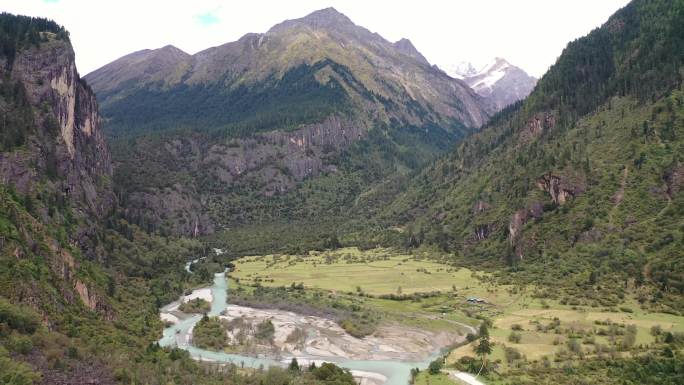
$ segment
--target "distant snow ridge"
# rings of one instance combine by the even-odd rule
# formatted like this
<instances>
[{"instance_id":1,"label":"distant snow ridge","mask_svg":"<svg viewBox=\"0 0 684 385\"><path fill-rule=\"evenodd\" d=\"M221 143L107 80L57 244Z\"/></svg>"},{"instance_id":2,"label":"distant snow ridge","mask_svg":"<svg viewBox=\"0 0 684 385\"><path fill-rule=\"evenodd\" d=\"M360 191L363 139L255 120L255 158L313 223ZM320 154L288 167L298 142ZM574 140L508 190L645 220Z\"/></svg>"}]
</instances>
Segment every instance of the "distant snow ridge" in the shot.
<instances>
[{"instance_id":1,"label":"distant snow ridge","mask_svg":"<svg viewBox=\"0 0 684 385\"><path fill-rule=\"evenodd\" d=\"M504 77L511 66L505 59L496 57L494 61L484 67L478 72L475 75L468 77L467 82L471 88L482 95L481 91L491 93L492 91L492 87Z\"/></svg>"},{"instance_id":2,"label":"distant snow ridge","mask_svg":"<svg viewBox=\"0 0 684 385\"><path fill-rule=\"evenodd\" d=\"M462 79L476 75L478 72L471 62L462 61L447 65L444 67L444 71L450 76L457 79Z\"/></svg>"},{"instance_id":3,"label":"distant snow ridge","mask_svg":"<svg viewBox=\"0 0 684 385\"><path fill-rule=\"evenodd\" d=\"M478 72L475 68L472 63L463 61L444 66L446 73L455 78L462 80L479 95L484 98L490 112L496 112L511 104L528 96L536 84L537 79L529 75L523 70L511 64L501 57L496 57L493 61L482 67Z\"/></svg>"}]
</instances>

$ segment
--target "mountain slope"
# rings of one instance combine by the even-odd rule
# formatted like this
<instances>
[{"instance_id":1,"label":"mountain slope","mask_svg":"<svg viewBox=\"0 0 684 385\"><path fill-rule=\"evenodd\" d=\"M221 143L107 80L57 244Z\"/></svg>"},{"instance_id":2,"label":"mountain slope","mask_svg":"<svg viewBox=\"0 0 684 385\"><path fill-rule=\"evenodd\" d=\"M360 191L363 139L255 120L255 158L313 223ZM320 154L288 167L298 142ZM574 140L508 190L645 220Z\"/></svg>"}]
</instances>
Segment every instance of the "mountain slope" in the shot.
<instances>
[{"instance_id":1,"label":"mountain slope","mask_svg":"<svg viewBox=\"0 0 684 385\"><path fill-rule=\"evenodd\" d=\"M281 81L285 75L294 70L316 73L316 83L323 88L338 83L345 89L343 95L333 95L335 99L349 98L353 102L373 103L362 109L380 114L385 121L392 117L413 125L429 120L435 123L442 123L448 118L454 118L469 127L477 127L487 119L474 96L464 87L431 68L427 62L406 39L394 44L356 24L330 7L300 19L286 21L273 27L266 34L249 34L234 42L211 48L188 57L179 53L169 54L170 47L131 54L87 75L86 79L100 95L104 114L111 120L109 127L114 132L126 126L117 107L137 91L130 88L152 88L166 92L176 91L180 93L202 87L198 92L204 95L217 97L220 106L207 106L207 111L217 108L231 108L230 92L239 89L245 92L254 87L275 87L268 81ZM217 122L206 122L203 129L232 122L216 116ZM423 112L407 110L401 104L415 104ZM149 107L158 100L135 99ZM153 112L146 120L159 120L162 116ZM144 129L145 123L136 123L135 130ZM130 87L129 81L136 78L137 87ZM136 77L137 71L147 73L145 77ZM228 92L228 95L214 95L213 92ZM342 101L335 100L331 105L336 105ZM422 120L419 113L428 115ZM279 102L288 101L280 97Z\"/></svg>"},{"instance_id":2,"label":"mountain slope","mask_svg":"<svg viewBox=\"0 0 684 385\"><path fill-rule=\"evenodd\" d=\"M488 117L478 96L462 83L431 67L407 39L392 43L353 22L330 7L299 19L284 21L263 34L248 34L237 41L208 49L188 57L169 47L132 54L100 68L86 77L100 99L108 133L112 136L116 173L128 218L149 230L180 234L211 233L216 227L251 222L256 218L277 219L314 215L308 207L322 206L326 210L341 210L361 188L391 173L412 170L450 148L460 137L484 123ZM308 202L296 194L305 181L323 178ZM321 193L332 190L337 192L324 197ZM330 198L335 204L322 204Z\"/></svg>"},{"instance_id":3,"label":"mountain slope","mask_svg":"<svg viewBox=\"0 0 684 385\"><path fill-rule=\"evenodd\" d=\"M209 373L179 350L163 350L155 344L163 327L158 315L159 304L173 301L185 289L213 275L213 269L189 277L182 267L189 255L202 255L204 248L198 241L149 236L119 217L111 183L112 169L94 94L78 75L68 34L64 28L49 20L1 13L0 18L0 112L2 116L0 160L0 383L60 385L82 384L101 385L142 383L217 384L247 383L256 379L239 376L228 379L222 374Z\"/></svg>"},{"instance_id":4,"label":"mountain slope","mask_svg":"<svg viewBox=\"0 0 684 385\"><path fill-rule=\"evenodd\" d=\"M18 19L10 15L3 15L3 55L0 68L3 120L2 142L4 146L0 155L0 177L5 184L11 184L28 200L41 200L52 207L73 209L74 222L80 221L76 237L82 246L92 241L91 223L101 219L112 210L114 203L112 188L112 170L110 154L101 129L95 96L87 85L80 79L74 63L74 54L65 31L54 24L46 31L33 30L29 27L22 29L25 19ZM64 220L63 214L53 210L40 212L41 217L54 222Z\"/></svg>"},{"instance_id":5,"label":"mountain slope","mask_svg":"<svg viewBox=\"0 0 684 385\"><path fill-rule=\"evenodd\" d=\"M374 214L389 228L404 229L399 235L389 231L383 237L401 237L405 245L432 244L461 255L465 263L495 266L507 264L512 268L499 278L507 281L521 279L545 286L541 295L592 306L618 303L624 293L613 284L618 281L637 291L643 306L666 311L681 311L684 279L680 255L684 207L681 176L684 169L680 156L684 147L684 92L681 85L684 62L684 2L636 0L616 13L600 28L570 44L528 98L496 115L488 126L459 145L456 151L407 181L397 180L365 196L358 209L365 215L382 201L390 202ZM410 186L397 195L390 192L403 182Z\"/></svg>"}]
</instances>

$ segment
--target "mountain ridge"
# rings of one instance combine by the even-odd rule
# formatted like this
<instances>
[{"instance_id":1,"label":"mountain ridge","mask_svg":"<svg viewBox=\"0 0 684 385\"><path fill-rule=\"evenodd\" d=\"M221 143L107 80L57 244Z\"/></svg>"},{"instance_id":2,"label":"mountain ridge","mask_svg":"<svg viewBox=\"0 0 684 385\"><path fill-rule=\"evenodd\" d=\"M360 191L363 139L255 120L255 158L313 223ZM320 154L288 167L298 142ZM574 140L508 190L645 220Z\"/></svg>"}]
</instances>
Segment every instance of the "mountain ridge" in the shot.
<instances>
[{"instance_id":1,"label":"mountain ridge","mask_svg":"<svg viewBox=\"0 0 684 385\"><path fill-rule=\"evenodd\" d=\"M188 57L179 54L155 66L158 51L143 51L144 60L133 71L126 56L85 76L99 96L109 135L127 144L113 146L119 172L116 177L130 197L127 217L152 224L150 228L166 227L175 233L190 234L197 228L203 233L212 232L216 225L241 221L245 214L225 217L228 210L218 211L218 207L234 206L237 198L245 208L244 196L253 192L277 200L300 187L305 180L325 175L329 180L344 179L349 172L360 179L353 184L365 185L379 178L357 168L356 162L367 163L369 157L379 157L377 168L383 176L393 171L414 169L445 151L461 137L483 124L489 116L480 97L461 82L432 67L407 39L392 43L352 21L333 9L325 9L298 19L286 20L262 34L247 34L236 41L206 49ZM142 159L147 159L154 174L136 167ZM175 155L191 154L177 165L168 164ZM138 138L140 151L130 145L127 137ZM175 207L163 209L162 201L173 202ZM176 218L165 227L163 218ZM302 202L289 202L304 210ZM340 186L347 200L350 192ZM157 207L156 213L144 207ZM181 218L192 218L181 225Z\"/></svg>"}]
</instances>

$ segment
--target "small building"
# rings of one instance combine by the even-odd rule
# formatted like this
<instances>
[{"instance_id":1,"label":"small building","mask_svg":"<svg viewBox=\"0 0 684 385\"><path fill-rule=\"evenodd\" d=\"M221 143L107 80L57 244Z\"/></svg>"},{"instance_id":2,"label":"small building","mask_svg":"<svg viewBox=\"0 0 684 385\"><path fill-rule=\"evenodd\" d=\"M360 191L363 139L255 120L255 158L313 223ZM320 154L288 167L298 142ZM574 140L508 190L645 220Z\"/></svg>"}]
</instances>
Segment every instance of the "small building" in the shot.
<instances>
[{"instance_id":1,"label":"small building","mask_svg":"<svg viewBox=\"0 0 684 385\"><path fill-rule=\"evenodd\" d=\"M488 303L485 299L473 297L469 297L468 299L467 297L467 302L472 303L482 304L486 304Z\"/></svg>"}]
</instances>

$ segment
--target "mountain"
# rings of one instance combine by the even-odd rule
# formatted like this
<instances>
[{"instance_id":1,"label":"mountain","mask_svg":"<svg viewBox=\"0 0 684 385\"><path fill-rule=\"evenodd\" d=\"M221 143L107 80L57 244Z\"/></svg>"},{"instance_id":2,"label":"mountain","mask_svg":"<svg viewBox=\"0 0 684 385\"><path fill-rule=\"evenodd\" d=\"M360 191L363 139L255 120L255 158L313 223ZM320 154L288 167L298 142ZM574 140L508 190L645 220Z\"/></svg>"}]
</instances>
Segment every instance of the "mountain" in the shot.
<instances>
[{"instance_id":1,"label":"mountain","mask_svg":"<svg viewBox=\"0 0 684 385\"><path fill-rule=\"evenodd\" d=\"M684 280L681 251L684 240L684 165L681 156L684 146L684 92L682 71L684 67L684 6L682 2L635 0L612 16L609 20L586 36L569 43L557 61L539 81L533 92L525 99L502 110L484 128L459 144L455 150L415 175L391 179L358 201L356 211L384 225L384 232L377 229L374 242L400 241L409 247L432 245L456 254L461 261L480 266L509 266L497 275L503 282L528 282L543 288L541 297L589 306L606 306L619 302L624 293L619 287L630 288L643 308L676 313L684 310Z\"/></svg>"},{"instance_id":2,"label":"mountain","mask_svg":"<svg viewBox=\"0 0 684 385\"><path fill-rule=\"evenodd\" d=\"M490 111L496 112L501 110L507 106L525 98L531 93L537 83L537 79L527 74L524 70L509 63L503 58L497 57L490 63L481 68L478 72L470 62L459 62L455 64L444 66L445 72L454 78L462 80L478 94L484 98L486 105Z\"/></svg>"},{"instance_id":3,"label":"mountain","mask_svg":"<svg viewBox=\"0 0 684 385\"><path fill-rule=\"evenodd\" d=\"M152 95L142 100L141 91L177 92L182 95L198 92L207 97L212 96L217 105L202 104L195 107L214 115L204 121L203 129L226 126L245 119L244 113L236 117L223 116L226 103L230 104L233 92L263 92L275 86L274 81L298 81L301 88L304 77L315 73L316 96L324 96L322 103L329 109L337 111L347 102L369 113L382 114L381 119L394 118L404 123L419 124L429 120L438 124L454 118L467 127L479 127L488 117L481 109L476 98L465 88L433 69L409 41L404 39L394 44L359 26L331 7L313 13L301 19L288 20L275 26L263 34L247 34L237 41L211 48L189 56L170 46L154 50L146 50L127 55L87 75L86 79L98 94L111 132L118 132L134 124L135 131L164 124L164 129L178 127L162 119L163 110L153 110L143 117L144 123L131 123L119 113L130 99L145 103L146 108L155 107ZM252 130L280 128L282 118L260 124L252 123ZM395 104L399 102L414 101L418 110L408 110ZM295 116L293 111L290 119L307 122L309 116ZM339 83L342 88L339 98L333 86ZM291 103L295 111L304 113L295 103ZM369 106L358 105L362 99ZM295 84L278 84L279 88ZM427 110L428 103L435 111ZM185 121L183 116L173 116Z\"/></svg>"},{"instance_id":4,"label":"mountain","mask_svg":"<svg viewBox=\"0 0 684 385\"><path fill-rule=\"evenodd\" d=\"M500 111L505 107L527 97L536 85L537 79L529 75L523 70L518 67L512 65L502 58L497 57L493 62L485 66L478 72L474 74L466 74L462 80L487 101L488 105L495 111Z\"/></svg>"},{"instance_id":5,"label":"mountain","mask_svg":"<svg viewBox=\"0 0 684 385\"><path fill-rule=\"evenodd\" d=\"M103 384L114 382L99 359L89 358L78 362L65 357L60 365L50 366L65 355L58 352L71 342L65 335L68 317L76 318L90 314L101 321L114 317L114 309L104 292L101 271L92 267L93 261L103 261L101 239L97 229L115 206L110 155L101 127L95 96L78 74L67 31L53 22L3 13L0 17L0 107L3 119L0 160L0 320L3 330L0 341L0 378L7 383L48 383L80 382L89 377L100 377ZM56 354L50 359L46 350L34 349L34 344L49 343ZM72 364L82 366L78 374L68 372ZM91 334L84 331L84 339ZM60 337L63 343L54 343Z\"/></svg>"},{"instance_id":6,"label":"mountain","mask_svg":"<svg viewBox=\"0 0 684 385\"><path fill-rule=\"evenodd\" d=\"M248 383L241 375L227 382L223 375L207 373L186 354L178 350L164 350L151 342L158 339L163 326L158 315L159 304L175 300L196 278L187 276L182 266L189 255L202 255L204 249L199 242L150 236L121 218L112 184L112 166L108 146L103 133L95 95L77 71L68 31L50 20L0 13L0 20L0 180L0 383L28 385L64 385L77 384L108 385L137 383L218 384Z\"/></svg>"},{"instance_id":7,"label":"mountain","mask_svg":"<svg viewBox=\"0 0 684 385\"><path fill-rule=\"evenodd\" d=\"M462 137L489 119L481 98L461 82L432 67L407 39L392 43L362 27L330 7L298 19L284 21L262 34L248 34L237 40L190 56L172 47L136 52L115 61L85 76L101 103L106 132L111 137L118 191L129 219L152 231L179 234L211 233L216 227L274 218L295 218L314 215L311 206L336 211L365 187L391 173L411 171L446 151ZM300 198L301 187L315 191Z\"/></svg>"},{"instance_id":8,"label":"mountain","mask_svg":"<svg viewBox=\"0 0 684 385\"><path fill-rule=\"evenodd\" d=\"M2 80L3 115L2 148L0 155L0 177L4 184L12 185L16 192L28 200L42 200L50 206L39 213L43 219L52 222L66 219L55 207L71 210L72 221L78 225L76 237L81 246L92 241L92 222L103 219L114 207L111 156L101 128L97 102L94 95L86 83L80 79L74 63L74 53L64 30L51 23L46 31L11 29L16 25L23 26L26 19L18 22L13 16L2 14L6 29L2 41L4 53L0 73Z\"/></svg>"}]
</instances>

